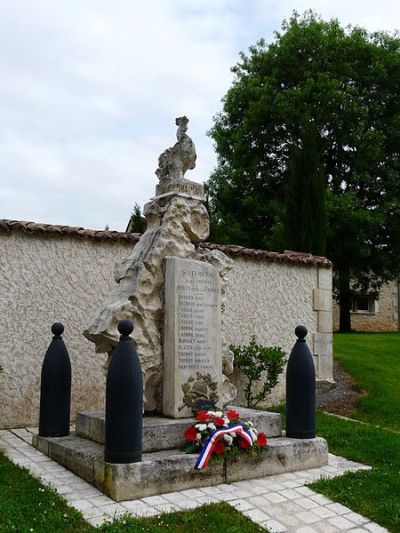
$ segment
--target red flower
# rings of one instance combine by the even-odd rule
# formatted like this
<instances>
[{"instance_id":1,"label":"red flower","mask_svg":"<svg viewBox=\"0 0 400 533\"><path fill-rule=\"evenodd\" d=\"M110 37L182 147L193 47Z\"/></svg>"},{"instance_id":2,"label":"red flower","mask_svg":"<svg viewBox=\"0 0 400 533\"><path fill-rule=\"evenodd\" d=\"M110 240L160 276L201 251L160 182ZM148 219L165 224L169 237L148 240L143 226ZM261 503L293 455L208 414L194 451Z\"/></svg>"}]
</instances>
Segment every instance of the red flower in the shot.
<instances>
[{"instance_id":1,"label":"red flower","mask_svg":"<svg viewBox=\"0 0 400 533\"><path fill-rule=\"evenodd\" d=\"M213 452L217 455L221 455L224 452L225 448L224 444L220 441L218 441L214 446Z\"/></svg>"},{"instance_id":2,"label":"red flower","mask_svg":"<svg viewBox=\"0 0 400 533\"><path fill-rule=\"evenodd\" d=\"M195 428L193 427L188 427L184 432L184 436L187 442L192 442L196 440L197 432Z\"/></svg>"},{"instance_id":3,"label":"red flower","mask_svg":"<svg viewBox=\"0 0 400 533\"><path fill-rule=\"evenodd\" d=\"M241 448L246 449L249 447L250 447L250 442L244 439L240 439L240 444Z\"/></svg>"},{"instance_id":4,"label":"red flower","mask_svg":"<svg viewBox=\"0 0 400 533\"><path fill-rule=\"evenodd\" d=\"M226 415L229 420L231 421L235 420L239 420L240 416L239 413L233 410L229 410Z\"/></svg>"},{"instance_id":5,"label":"red flower","mask_svg":"<svg viewBox=\"0 0 400 533\"><path fill-rule=\"evenodd\" d=\"M214 419L214 423L217 428L220 428L224 426L224 421L223 419L219 417L215 417Z\"/></svg>"},{"instance_id":6,"label":"red flower","mask_svg":"<svg viewBox=\"0 0 400 533\"><path fill-rule=\"evenodd\" d=\"M265 447L267 444L267 438L265 434L266 433L259 433L257 437L257 444L261 447Z\"/></svg>"},{"instance_id":7,"label":"red flower","mask_svg":"<svg viewBox=\"0 0 400 533\"><path fill-rule=\"evenodd\" d=\"M204 423L210 420L210 416L204 411L199 411L196 416L196 418L199 422Z\"/></svg>"}]
</instances>

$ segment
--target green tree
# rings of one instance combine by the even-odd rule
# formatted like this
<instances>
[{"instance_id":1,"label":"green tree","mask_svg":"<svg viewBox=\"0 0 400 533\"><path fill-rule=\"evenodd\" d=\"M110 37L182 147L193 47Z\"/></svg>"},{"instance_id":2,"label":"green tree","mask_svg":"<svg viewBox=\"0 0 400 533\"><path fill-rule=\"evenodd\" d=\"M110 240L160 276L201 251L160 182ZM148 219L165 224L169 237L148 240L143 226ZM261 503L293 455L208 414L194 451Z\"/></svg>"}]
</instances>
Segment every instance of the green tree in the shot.
<instances>
[{"instance_id":1,"label":"green tree","mask_svg":"<svg viewBox=\"0 0 400 533\"><path fill-rule=\"evenodd\" d=\"M326 213L326 191L325 176L320 162L319 137L311 122L304 126L299 143L293 144L289 153L287 170L285 178L286 194L283 216L283 232L282 240L287 248L294 250L300 250L318 255L325 255L326 251L327 218Z\"/></svg>"},{"instance_id":2,"label":"green tree","mask_svg":"<svg viewBox=\"0 0 400 533\"><path fill-rule=\"evenodd\" d=\"M126 229L126 233L138 233L142 234L145 232L147 225L145 217L142 215L140 205L135 202L133 210Z\"/></svg>"},{"instance_id":3,"label":"green tree","mask_svg":"<svg viewBox=\"0 0 400 533\"><path fill-rule=\"evenodd\" d=\"M286 194L293 167L301 168L307 161L306 156L300 157L296 147L303 146L304 124L312 124L317 136L315 144L318 151L326 188L327 226L326 255L333 261L337 273L335 284L341 310L341 331L350 330L350 280L355 279L362 287L370 287L374 278L376 288L382 280L390 279L399 268L399 224L400 186L399 169L400 133L400 38L382 32L369 34L362 28L342 28L336 20L326 22L310 11L300 16L296 12L268 46L263 40L249 49L248 56L242 53L240 61L233 69L235 78L223 101L223 111L216 116L210 135L214 138L219 164L207 184L213 240L264 248L288 248L288 237L283 228L290 223L285 218L284 197L289 207L292 202ZM296 248L300 251L305 244L299 240ZM313 217L323 219L323 213Z\"/></svg>"}]
</instances>

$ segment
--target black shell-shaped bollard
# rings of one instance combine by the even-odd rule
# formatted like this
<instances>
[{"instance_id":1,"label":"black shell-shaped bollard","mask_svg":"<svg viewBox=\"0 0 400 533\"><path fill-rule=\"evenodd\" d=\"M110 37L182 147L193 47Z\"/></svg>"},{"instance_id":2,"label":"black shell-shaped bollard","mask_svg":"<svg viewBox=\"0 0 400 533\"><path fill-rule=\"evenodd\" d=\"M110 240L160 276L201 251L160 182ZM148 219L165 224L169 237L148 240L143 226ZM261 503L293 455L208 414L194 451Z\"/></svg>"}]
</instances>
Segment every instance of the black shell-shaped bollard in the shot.
<instances>
[{"instance_id":1,"label":"black shell-shaped bollard","mask_svg":"<svg viewBox=\"0 0 400 533\"><path fill-rule=\"evenodd\" d=\"M111 463L132 463L141 461L142 457L143 389L142 371L137 353L134 344L129 336L133 329L133 323L129 320L121 320L118 325L118 329L121 335L120 340L113 353L109 364L106 387L105 438L105 461Z\"/></svg>"},{"instance_id":2,"label":"black shell-shaped bollard","mask_svg":"<svg viewBox=\"0 0 400 533\"><path fill-rule=\"evenodd\" d=\"M46 353L42 367L41 376L40 406L39 427L39 435L45 437L57 437L69 435L70 427L71 381L71 367L69 355L67 349L61 336L64 330L64 326L60 323L54 323L51 329L54 336Z\"/></svg>"},{"instance_id":3,"label":"black shell-shaped bollard","mask_svg":"<svg viewBox=\"0 0 400 533\"><path fill-rule=\"evenodd\" d=\"M288 361L286 377L286 436L290 438L297 438L301 439L312 438L316 437L315 413L316 407L315 388L316 390L315 373L315 369L313 359L305 340L307 333L307 329L303 326L299 326L295 328L295 333L298 339L292 350Z\"/></svg>"}]
</instances>

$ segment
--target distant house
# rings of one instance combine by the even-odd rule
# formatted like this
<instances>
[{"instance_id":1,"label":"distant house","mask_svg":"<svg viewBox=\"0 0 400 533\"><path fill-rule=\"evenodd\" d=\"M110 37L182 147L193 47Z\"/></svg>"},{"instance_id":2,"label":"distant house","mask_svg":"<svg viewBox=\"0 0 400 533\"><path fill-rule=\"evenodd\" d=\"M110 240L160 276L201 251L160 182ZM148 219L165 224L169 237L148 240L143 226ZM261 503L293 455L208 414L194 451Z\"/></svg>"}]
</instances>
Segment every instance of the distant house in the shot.
<instances>
[{"instance_id":1,"label":"distant house","mask_svg":"<svg viewBox=\"0 0 400 533\"><path fill-rule=\"evenodd\" d=\"M351 325L353 330L358 331L400 331L400 317L399 313L400 305L400 301L399 280L394 280L382 286L380 290L378 300L372 296L361 292L354 292L352 296L351 311ZM339 305L335 302L333 308L333 327L334 331L339 330Z\"/></svg>"}]
</instances>

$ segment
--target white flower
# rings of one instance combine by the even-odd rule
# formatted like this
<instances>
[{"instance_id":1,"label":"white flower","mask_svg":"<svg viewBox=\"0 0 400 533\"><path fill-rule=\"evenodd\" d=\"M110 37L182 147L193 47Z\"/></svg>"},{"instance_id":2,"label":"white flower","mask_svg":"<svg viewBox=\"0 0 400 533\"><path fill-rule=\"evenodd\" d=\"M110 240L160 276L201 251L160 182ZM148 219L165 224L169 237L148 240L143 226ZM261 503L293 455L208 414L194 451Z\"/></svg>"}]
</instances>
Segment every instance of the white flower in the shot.
<instances>
[{"instance_id":1,"label":"white flower","mask_svg":"<svg viewBox=\"0 0 400 533\"><path fill-rule=\"evenodd\" d=\"M215 416L221 418L223 415L224 414L220 411L216 411L215 414Z\"/></svg>"},{"instance_id":2,"label":"white flower","mask_svg":"<svg viewBox=\"0 0 400 533\"><path fill-rule=\"evenodd\" d=\"M201 432L205 430L206 430L207 426L207 424L196 424L195 427L197 429Z\"/></svg>"},{"instance_id":3,"label":"white flower","mask_svg":"<svg viewBox=\"0 0 400 533\"><path fill-rule=\"evenodd\" d=\"M254 428L250 428L249 431L254 441L255 440L257 439L257 432Z\"/></svg>"},{"instance_id":4,"label":"white flower","mask_svg":"<svg viewBox=\"0 0 400 533\"><path fill-rule=\"evenodd\" d=\"M227 427L229 424L229 419L227 417L223 417L224 425L225 426Z\"/></svg>"},{"instance_id":5,"label":"white flower","mask_svg":"<svg viewBox=\"0 0 400 533\"><path fill-rule=\"evenodd\" d=\"M210 423L207 425L208 429L209 429L213 431L217 428L216 427L215 424L211 423Z\"/></svg>"},{"instance_id":6,"label":"white flower","mask_svg":"<svg viewBox=\"0 0 400 533\"><path fill-rule=\"evenodd\" d=\"M216 414L214 411L208 411L207 413L208 415L213 417L217 415Z\"/></svg>"},{"instance_id":7,"label":"white flower","mask_svg":"<svg viewBox=\"0 0 400 533\"><path fill-rule=\"evenodd\" d=\"M246 426L250 428L254 427L254 425L251 421L247 421L246 424Z\"/></svg>"},{"instance_id":8,"label":"white flower","mask_svg":"<svg viewBox=\"0 0 400 533\"><path fill-rule=\"evenodd\" d=\"M201 440L201 433L197 433L196 436L196 440L199 441Z\"/></svg>"},{"instance_id":9,"label":"white flower","mask_svg":"<svg viewBox=\"0 0 400 533\"><path fill-rule=\"evenodd\" d=\"M233 441L233 437L231 435L227 434L226 433L223 437L223 440L230 446L232 445Z\"/></svg>"}]
</instances>

